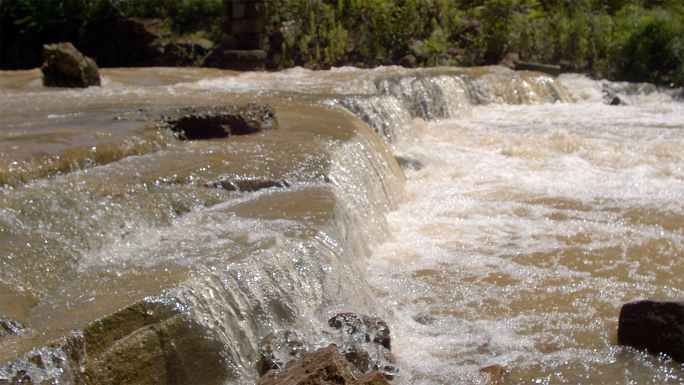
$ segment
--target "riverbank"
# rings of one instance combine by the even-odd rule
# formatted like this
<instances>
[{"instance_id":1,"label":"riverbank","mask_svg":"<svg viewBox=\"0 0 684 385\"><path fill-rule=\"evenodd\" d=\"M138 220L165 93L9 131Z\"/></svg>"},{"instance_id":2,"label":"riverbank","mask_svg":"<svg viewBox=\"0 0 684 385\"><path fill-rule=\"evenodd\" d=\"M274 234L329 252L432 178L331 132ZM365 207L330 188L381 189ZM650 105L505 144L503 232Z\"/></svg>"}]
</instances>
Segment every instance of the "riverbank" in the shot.
<instances>
[{"instance_id":1,"label":"riverbank","mask_svg":"<svg viewBox=\"0 0 684 385\"><path fill-rule=\"evenodd\" d=\"M314 69L348 66L367 68L391 64L422 67L445 66L476 66L498 64L510 54L517 54L519 60L559 66L563 72L585 73L597 79L655 83L662 86L681 86L684 79L684 6L680 0L663 3L650 1L617 2L598 0L578 3L553 0L534 2L523 0L440 0L432 4L416 1L394 1L386 0L290 1L274 0L237 2L263 5L246 17L243 10L232 12L232 1L153 1L131 0L116 2L100 0L60 2L2 1L0 5L2 16L2 69L34 68L41 65L42 44L69 40L85 55L97 58L99 67L176 66L223 66L221 55L227 49L247 49L263 51L256 60L264 69L277 70L298 66Z\"/></svg>"}]
</instances>

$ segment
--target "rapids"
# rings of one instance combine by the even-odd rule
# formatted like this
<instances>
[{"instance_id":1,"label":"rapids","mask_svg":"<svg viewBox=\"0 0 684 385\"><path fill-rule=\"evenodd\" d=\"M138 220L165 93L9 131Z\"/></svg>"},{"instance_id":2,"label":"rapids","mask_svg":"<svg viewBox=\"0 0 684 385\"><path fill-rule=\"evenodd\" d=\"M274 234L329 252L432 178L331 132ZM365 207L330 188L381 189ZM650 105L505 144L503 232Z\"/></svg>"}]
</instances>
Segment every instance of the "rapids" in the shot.
<instances>
[{"instance_id":1,"label":"rapids","mask_svg":"<svg viewBox=\"0 0 684 385\"><path fill-rule=\"evenodd\" d=\"M62 348L51 343L107 315L141 300L168 304L210 332L208 337L222 345L226 384L255 383L258 342L273 331L296 330L312 348L331 343L326 320L341 310L377 315L388 321L399 371L394 384L485 384L489 374L478 369L497 363L508 370L501 383L663 384L684 382L684 368L666 357L654 357L616 344L617 318L621 303L646 298L684 299L684 106L676 90L660 90L651 85L601 82L578 75L551 76L501 67L408 69L383 67L371 70L344 68L316 72L297 68L277 73L249 73L189 68L102 69L103 86L72 90L43 88L39 70L0 72L0 315L21 322L26 328L0 340L0 383L27 372L33 380L70 384L78 370ZM280 128L276 131L209 141L180 141L150 120L178 107L250 103L257 101L274 105ZM289 187L243 192L209 187L223 180L286 181ZM624 103L614 107L605 103L606 88Z\"/></svg>"}]
</instances>

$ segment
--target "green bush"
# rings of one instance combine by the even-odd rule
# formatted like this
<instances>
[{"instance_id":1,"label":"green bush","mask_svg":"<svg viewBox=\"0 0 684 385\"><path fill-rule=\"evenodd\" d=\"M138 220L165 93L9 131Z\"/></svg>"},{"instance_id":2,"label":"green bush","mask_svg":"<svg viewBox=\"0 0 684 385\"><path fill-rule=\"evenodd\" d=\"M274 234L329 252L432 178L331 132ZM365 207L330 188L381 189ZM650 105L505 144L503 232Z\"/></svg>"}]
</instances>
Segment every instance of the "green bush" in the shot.
<instances>
[{"instance_id":1,"label":"green bush","mask_svg":"<svg viewBox=\"0 0 684 385\"><path fill-rule=\"evenodd\" d=\"M657 82L661 80L675 81L681 85L684 68L684 10L680 9L676 11L669 12L661 8L647 10L635 7L626 7L617 16L619 17L615 36L615 45L612 58L616 66L616 77L623 79Z\"/></svg>"}]
</instances>

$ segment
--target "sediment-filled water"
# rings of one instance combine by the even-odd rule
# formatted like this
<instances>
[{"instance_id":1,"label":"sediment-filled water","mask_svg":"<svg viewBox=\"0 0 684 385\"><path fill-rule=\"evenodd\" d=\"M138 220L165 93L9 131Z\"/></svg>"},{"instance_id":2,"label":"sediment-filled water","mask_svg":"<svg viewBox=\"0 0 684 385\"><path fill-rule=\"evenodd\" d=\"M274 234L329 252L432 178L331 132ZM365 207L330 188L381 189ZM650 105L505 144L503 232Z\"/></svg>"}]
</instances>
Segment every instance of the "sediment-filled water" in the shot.
<instances>
[{"instance_id":1,"label":"sediment-filled water","mask_svg":"<svg viewBox=\"0 0 684 385\"><path fill-rule=\"evenodd\" d=\"M398 370L394 384L483 384L490 378L481 368L497 364L508 370L500 383L662 384L684 382L683 365L617 345L617 317L622 303L645 298L684 299L684 106L677 90L660 90L652 85L598 82L579 75L562 75L557 79L539 73L510 71L504 67L408 69L390 67L367 70L346 68L315 72L297 68L277 73L246 73L201 69L103 69L103 87L65 90L43 88L38 70L0 73L0 315L21 322L25 328L0 340L0 381L11 381L22 371L34 380L68 383L75 377L67 366L45 362L71 362L62 349L49 344L139 300L168 304L205 329L222 348L223 383L255 383L258 343L269 333L294 329L312 348L332 342L326 321L340 310L380 316L389 323ZM205 141L180 141L155 123L156 118L178 107L239 104L266 102L275 107L280 129L255 135ZM220 181L285 181L255 192L220 189ZM620 97L622 105L608 105L607 94Z\"/></svg>"}]
</instances>

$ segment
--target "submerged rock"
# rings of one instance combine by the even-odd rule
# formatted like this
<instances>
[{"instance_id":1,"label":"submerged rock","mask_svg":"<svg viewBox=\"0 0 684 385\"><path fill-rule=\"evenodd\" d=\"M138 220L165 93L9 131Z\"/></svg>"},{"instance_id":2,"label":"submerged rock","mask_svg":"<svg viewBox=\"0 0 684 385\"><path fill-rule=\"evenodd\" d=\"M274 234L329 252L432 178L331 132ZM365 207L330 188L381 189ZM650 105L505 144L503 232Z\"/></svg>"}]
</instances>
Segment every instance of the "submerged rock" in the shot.
<instances>
[{"instance_id":1,"label":"submerged rock","mask_svg":"<svg viewBox=\"0 0 684 385\"><path fill-rule=\"evenodd\" d=\"M372 341L377 344L381 345L390 350L390 333L389 328L386 322L377 317L372 317L365 315L360 315L353 313L340 313L330 319L328 323L331 327L342 330L348 334L360 334L364 336L366 341Z\"/></svg>"},{"instance_id":2,"label":"submerged rock","mask_svg":"<svg viewBox=\"0 0 684 385\"><path fill-rule=\"evenodd\" d=\"M0 317L0 340L11 335L21 334L25 329L24 325L19 321L3 316L4 317Z\"/></svg>"},{"instance_id":3,"label":"submerged rock","mask_svg":"<svg viewBox=\"0 0 684 385\"><path fill-rule=\"evenodd\" d=\"M328 347L304 354L301 359L289 361L281 371L271 370L258 381L258 385L265 385L326 384L354 385L369 384L390 384L381 373L374 371L362 374L354 364L344 359L340 354L336 345L331 343Z\"/></svg>"},{"instance_id":4,"label":"submerged rock","mask_svg":"<svg viewBox=\"0 0 684 385\"><path fill-rule=\"evenodd\" d=\"M618 330L618 343L630 346L657 354L663 353L680 362L684 362L684 301L652 300L643 300L622 305L620 312Z\"/></svg>"},{"instance_id":5,"label":"submerged rock","mask_svg":"<svg viewBox=\"0 0 684 385\"><path fill-rule=\"evenodd\" d=\"M502 380L506 372L506 369L500 365L496 364L488 366L479 369L479 372L484 374L488 377L487 384L495 384Z\"/></svg>"},{"instance_id":6,"label":"submerged rock","mask_svg":"<svg viewBox=\"0 0 684 385\"><path fill-rule=\"evenodd\" d=\"M559 76L561 72L561 67L557 65L548 65L536 63L517 61L515 64L515 70L521 71L519 70L535 71L545 73L551 75L555 77Z\"/></svg>"},{"instance_id":7,"label":"submerged rock","mask_svg":"<svg viewBox=\"0 0 684 385\"><path fill-rule=\"evenodd\" d=\"M65 43L49 44L43 45L43 57L45 61L41 68L44 75L43 82L44 86L61 87L77 87L86 88L90 86L100 86L99 68L93 59L82 55L69 41Z\"/></svg>"},{"instance_id":8,"label":"submerged rock","mask_svg":"<svg viewBox=\"0 0 684 385\"><path fill-rule=\"evenodd\" d=\"M222 188L229 191L233 191L254 192L264 188L277 187L282 188L291 186L287 181L259 180L223 180L207 184L207 187Z\"/></svg>"},{"instance_id":9,"label":"submerged rock","mask_svg":"<svg viewBox=\"0 0 684 385\"><path fill-rule=\"evenodd\" d=\"M178 110L170 116L164 118L171 129L179 134L179 138L188 140L201 139L223 138L232 135L245 135L267 130L278 129L278 124L273 106L265 104L250 103L245 106L229 106L194 108L187 108Z\"/></svg>"},{"instance_id":10,"label":"submerged rock","mask_svg":"<svg viewBox=\"0 0 684 385\"><path fill-rule=\"evenodd\" d=\"M602 94L603 100L605 104L614 105L620 105L624 103L620 98L616 90L612 89L608 84L604 83L602 86Z\"/></svg>"},{"instance_id":11,"label":"submerged rock","mask_svg":"<svg viewBox=\"0 0 684 385\"><path fill-rule=\"evenodd\" d=\"M418 161L411 159L399 156L394 156L395 159L402 170L410 170L417 171L421 170L424 166Z\"/></svg>"},{"instance_id":12,"label":"submerged rock","mask_svg":"<svg viewBox=\"0 0 684 385\"><path fill-rule=\"evenodd\" d=\"M294 359L300 359L307 352L308 346L303 339L302 340L296 331L289 330L273 332L265 337L259 345L259 359L257 362L257 370L259 377L262 377L271 370L279 370L283 368L284 364Z\"/></svg>"}]
</instances>

